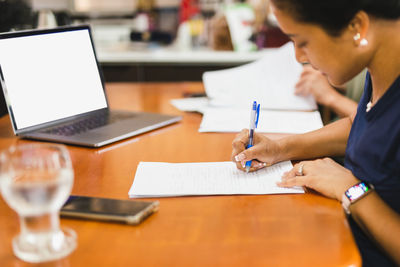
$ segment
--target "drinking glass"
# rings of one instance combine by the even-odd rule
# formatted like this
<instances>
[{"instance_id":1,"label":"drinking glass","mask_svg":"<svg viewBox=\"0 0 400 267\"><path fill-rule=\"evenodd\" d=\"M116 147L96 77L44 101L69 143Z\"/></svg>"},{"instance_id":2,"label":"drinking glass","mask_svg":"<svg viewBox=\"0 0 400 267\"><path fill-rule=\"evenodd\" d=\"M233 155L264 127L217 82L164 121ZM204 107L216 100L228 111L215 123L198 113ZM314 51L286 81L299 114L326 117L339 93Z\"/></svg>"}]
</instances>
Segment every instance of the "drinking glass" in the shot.
<instances>
[{"instance_id":1,"label":"drinking glass","mask_svg":"<svg viewBox=\"0 0 400 267\"><path fill-rule=\"evenodd\" d=\"M63 145L37 143L39 144L31 144L12 146L0 153L0 189L4 199L9 206L18 213L20 221L20 233L13 239L12 246L15 255L22 260L35 263L59 259L71 253L76 248L76 235L73 230L66 228L60 228L59 219L59 210L68 198L72 188L74 175L68 151Z\"/></svg>"}]
</instances>

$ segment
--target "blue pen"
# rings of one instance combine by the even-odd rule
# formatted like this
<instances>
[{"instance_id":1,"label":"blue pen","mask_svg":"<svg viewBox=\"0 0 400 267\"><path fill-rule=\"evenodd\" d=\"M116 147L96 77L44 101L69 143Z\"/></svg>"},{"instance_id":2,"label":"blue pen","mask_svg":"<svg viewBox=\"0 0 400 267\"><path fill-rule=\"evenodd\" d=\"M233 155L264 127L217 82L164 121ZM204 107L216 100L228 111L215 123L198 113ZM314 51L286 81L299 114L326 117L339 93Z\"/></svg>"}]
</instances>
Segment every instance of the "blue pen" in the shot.
<instances>
[{"instance_id":1,"label":"blue pen","mask_svg":"<svg viewBox=\"0 0 400 267\"><path fill-rule=\"evenodd\" d=\"M256 128L257 128L259 117L260 108L260 104L257 105L257 102L255 101L254 100L251 112L250 120L250 124L249 131L250 129L249 137L249 141L247 147L248 148L252 147L254 142L254 133ZM247 161L245 166L246 170L246 172L249 172L251 165L252 161L250 160L248 161Z\"/></svg>"}]
</instances>

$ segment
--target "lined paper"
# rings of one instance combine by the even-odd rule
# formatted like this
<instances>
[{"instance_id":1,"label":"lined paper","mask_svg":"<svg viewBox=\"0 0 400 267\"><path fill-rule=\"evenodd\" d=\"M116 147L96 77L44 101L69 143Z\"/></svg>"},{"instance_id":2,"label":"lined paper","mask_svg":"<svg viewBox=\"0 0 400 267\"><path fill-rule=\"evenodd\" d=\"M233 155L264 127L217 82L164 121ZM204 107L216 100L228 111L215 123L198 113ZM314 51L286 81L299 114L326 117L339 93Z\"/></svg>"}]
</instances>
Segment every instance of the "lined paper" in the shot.
<instances>
[{"instance_id":1,"label":"lined paper","mask_svg":"<svg viewBox=\"0 0 400 267\"><path fill-rule=\"evenodd\" d=\"M194 196L195 195L225 195L248 194L273 194L304 193L303 189L298 187L294 188L284 188L276 186L276 182L280 181L283 173L292 169L292 165L290 161L285 161L255 172L247 173L237 169L233 162L213 162L191 163L139 162L133 183L129 191L129 197L133 198L148 197Z\"/></svg>"}]
</instances>

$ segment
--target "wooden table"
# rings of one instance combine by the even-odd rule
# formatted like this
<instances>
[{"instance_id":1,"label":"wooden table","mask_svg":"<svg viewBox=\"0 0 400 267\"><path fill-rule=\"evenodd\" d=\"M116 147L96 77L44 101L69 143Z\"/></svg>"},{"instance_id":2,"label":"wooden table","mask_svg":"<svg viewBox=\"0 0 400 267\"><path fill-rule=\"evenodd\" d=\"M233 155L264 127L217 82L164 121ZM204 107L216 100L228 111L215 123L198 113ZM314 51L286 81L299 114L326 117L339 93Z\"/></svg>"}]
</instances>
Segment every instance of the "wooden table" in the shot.
<instances>
[{"instance_id":1,"label":"wooden table","mask_svg":"<svg viewBox=\"0 0 400 267\"><path fill-rule=\"evenodd\" d=\"M313 193L297 195L219 196L160 198L160 210L138 226L69 219L62 219L61 224L75 230L78 236L78 247L70 256L58 261L48 263L40 266L233 266L361 266L361 259L342 209L338 202ZM68 146L73 161L75 180L72 193L82 195L126 199L139 161L184 162L200 162L225 161L230 159L231 145L234 134L214 133L198 133L201 114L180 112L170 105L169 99L182 97L183 92L196 92L204 90L200 83L141 84L125 83L107 85L107 91L112 108L149 111L183 115L182 122L98 149ZM30 266L14 257L11 246L11 239L19 232L18 217L0 198L0 266ZM15 138L7 115L0 119L0 150L17 143L32 142ZM280 135L269 135L279 139Z\"/></svg>"}]
</instances>

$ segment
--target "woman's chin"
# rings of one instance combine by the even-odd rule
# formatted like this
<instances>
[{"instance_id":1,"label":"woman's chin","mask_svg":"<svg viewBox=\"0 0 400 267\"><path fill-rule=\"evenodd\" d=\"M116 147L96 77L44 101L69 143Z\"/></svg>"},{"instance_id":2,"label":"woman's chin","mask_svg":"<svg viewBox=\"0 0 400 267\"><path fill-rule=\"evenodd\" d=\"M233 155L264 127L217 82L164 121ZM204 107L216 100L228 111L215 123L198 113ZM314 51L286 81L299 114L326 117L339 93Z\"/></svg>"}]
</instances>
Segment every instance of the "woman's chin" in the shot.
<instances>
[{"instance_id":1,"label":"woman's chin","mask_svg":"<svg viewBox=\"0 0 400 267\"><path fill-rule=\"evenodd\" d=\"M340 87L347 83L350 80L340 79L339 79L336 77L329 76L328 74L324 73L322 74L327 78L329 83L334 87Z\"/></svg>"}]
</instances>

